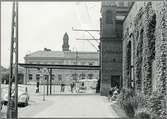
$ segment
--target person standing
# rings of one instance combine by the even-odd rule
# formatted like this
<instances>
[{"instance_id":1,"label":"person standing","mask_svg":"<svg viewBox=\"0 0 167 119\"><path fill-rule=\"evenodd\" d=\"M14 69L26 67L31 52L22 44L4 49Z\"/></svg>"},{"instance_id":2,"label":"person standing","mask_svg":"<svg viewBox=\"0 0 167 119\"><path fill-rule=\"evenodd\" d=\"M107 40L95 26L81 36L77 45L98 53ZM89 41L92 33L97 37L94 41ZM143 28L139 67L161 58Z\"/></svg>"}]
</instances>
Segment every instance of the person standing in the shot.
<instances>
[{"instance_id":1,"label":"person standing","mask_svg":"<svg viewBox=\"0 0 167 119\"><path fill-rule=\"evenodd\" d=\"M61 92L64 92L64 83L61 83Z\"/></svg>"},{"instance_id":2,"label":"person standing","mask_svg":"<svg viewBox=\"0 0 167 119\"><path fill-rule=\"evenodd\" d=\"M112 86L109 91L108 97L108 101L111 102L111 99L113 95L114 89Z\"/></svg>"},{"instance_id":3,"label":"person standing","mask_svg":"<svg viewBox=\"0 0 167 119\"><path fill-rule=\"evenodd\" d=\"M36 93L39 93L39 79L37 79L36 89Z\"/></svg>"}]
</instances>

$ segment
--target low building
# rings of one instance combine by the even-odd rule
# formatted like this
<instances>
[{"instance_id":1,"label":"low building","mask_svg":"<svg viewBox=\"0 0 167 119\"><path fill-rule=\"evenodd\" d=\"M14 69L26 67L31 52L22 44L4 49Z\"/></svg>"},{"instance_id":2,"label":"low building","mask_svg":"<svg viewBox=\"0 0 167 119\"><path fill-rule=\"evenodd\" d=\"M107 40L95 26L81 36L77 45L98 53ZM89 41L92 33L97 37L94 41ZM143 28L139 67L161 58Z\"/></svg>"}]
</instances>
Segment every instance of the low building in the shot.
<instances>
[{"instance_id":1,"label":"low building","mask_svg":"<svg viewBox=\"0 0 167 119\"><path fill-rule=\"evenodd\" d=\"M68 35L66 32L63 39L62 51L53 51L49 49L46 48L42 51L38 51L29 54L24 57L26 65L27 64L42 64L61 65L87 65L91 66L94 65L98 66L99 64L99 52L83 52L79 51L75 52L74 51L70 51L69 48L68 39L69 41ZM99 79L99 71L97 70L76 70L58 69L53 69L52 71L52 75L53 83L55 80L55 82L63 80L68 81L66 80L71 80L90 79ZM38 80L41 80L41 76L40 78L41 73L39 70L35 69L26 69L25 74L25 83L34 83ZM47 72L47 76L49 79L49 72Z\"/></svg>"}]
</instances>

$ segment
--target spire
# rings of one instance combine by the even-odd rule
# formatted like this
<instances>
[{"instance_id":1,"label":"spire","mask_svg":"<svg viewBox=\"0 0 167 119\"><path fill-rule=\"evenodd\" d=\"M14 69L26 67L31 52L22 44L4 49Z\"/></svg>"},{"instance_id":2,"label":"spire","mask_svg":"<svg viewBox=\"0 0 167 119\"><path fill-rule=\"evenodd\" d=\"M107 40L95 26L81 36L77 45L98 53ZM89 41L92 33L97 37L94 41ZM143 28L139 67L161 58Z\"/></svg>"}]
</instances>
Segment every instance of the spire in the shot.
<instances>
[{"instance_id":1,"label":"spire","mask_svg":"<svg viewBox=\"0 0 167 119\"><path fill-rule=\"evenodd\" d=\"M63 41L62 50L65 51L69 51L69 42L68 44L69 38L67 32L64 34Z\"/></svg>"}]
</instances>

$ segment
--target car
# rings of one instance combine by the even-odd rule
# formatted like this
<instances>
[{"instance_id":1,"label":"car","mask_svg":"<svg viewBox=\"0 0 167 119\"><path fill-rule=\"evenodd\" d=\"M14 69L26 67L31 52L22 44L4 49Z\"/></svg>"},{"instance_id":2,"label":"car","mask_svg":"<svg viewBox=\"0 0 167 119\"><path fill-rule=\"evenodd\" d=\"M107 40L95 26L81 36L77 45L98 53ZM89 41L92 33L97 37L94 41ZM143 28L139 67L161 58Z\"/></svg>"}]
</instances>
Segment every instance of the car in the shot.
<instances>
[{"instance_id":1,"label":"car","mask_svg":"<svg viewBox=\"0 0 167 119\"><path fill-rule=\"evenodd\" d=\"M18 105L20 105L27 106L29 101L29 96L28 92L27 87L18 86ZM8 88L4 88L3 90L2 88L2 100L5 105L7 105L8 101ZM16 89L12 89L12 96L14 96L15 90Z\"/></svg>"}]
</instances>

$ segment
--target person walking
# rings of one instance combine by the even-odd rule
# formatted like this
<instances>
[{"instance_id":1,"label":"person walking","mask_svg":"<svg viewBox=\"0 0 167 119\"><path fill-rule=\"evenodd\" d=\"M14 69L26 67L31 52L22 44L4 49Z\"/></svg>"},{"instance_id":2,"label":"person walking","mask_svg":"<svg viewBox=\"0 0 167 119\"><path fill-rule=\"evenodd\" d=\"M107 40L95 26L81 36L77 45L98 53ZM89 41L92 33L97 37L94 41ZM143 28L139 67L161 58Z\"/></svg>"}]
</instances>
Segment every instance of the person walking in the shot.
<instances>
[{"instance_id":1,"label":"person walking","mask_svg":"<svg viewBox=\"0 0 167 119\"><path fill-rule=\"evenodd\" d=\"M71 91L73 94L74 85L75 85L73 81L70 85L71 87Z\"/></svg>"},{"instance_id":2,"label":"person walking","mask_svg":"<svg viewBox=\"0 0 167 119\"><path fill-rule=\"evenodd\" d=\"M65 84L61 83L61 91L59 92L64 92L64 85Z\"/></svg>"}]
</instances>

